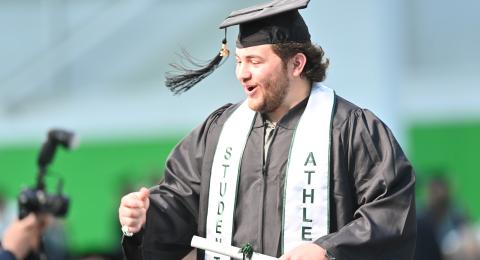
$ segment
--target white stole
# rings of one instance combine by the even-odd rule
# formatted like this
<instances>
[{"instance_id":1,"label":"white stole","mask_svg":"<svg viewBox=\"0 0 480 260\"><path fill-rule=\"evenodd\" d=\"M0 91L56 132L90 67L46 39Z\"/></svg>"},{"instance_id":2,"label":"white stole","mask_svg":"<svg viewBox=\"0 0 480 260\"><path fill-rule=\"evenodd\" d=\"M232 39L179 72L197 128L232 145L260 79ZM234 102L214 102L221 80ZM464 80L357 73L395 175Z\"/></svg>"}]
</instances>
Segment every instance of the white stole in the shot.
<instances>
[{"instance_id":1,"label":"white stole","mask_svg":"<svg viewBox=\"0 0 480 260\"><path fill-rule=\"evenodd\" d=\"M248 107L248 102L244 101L240 106L227 120L224 125L221 133L214 157L211 173L208 204L207 223L206 222L207 230L206 239L228 245L232 244L233 221L234 207L236 202L237 186L241 160L244 148L254 120L255 112ZM228 260L229 257L224 256L210 252L205 252L205 259L217 259Z\"/></svg>"},{"instance_id":2,"label":"white stole","mask_svg":"<svg viewBox=\"0 0 480 260\"><path fill-rule=\"evenodd\" d=\"M334 102L334 93L331 89L318 85L314 85L305 111L300 119L293 138L290 152L284 193L283 238L283 254L303 243L311 242L327 234L329 225L329 178L331 120Z\"/></svg>"}]
</instances>

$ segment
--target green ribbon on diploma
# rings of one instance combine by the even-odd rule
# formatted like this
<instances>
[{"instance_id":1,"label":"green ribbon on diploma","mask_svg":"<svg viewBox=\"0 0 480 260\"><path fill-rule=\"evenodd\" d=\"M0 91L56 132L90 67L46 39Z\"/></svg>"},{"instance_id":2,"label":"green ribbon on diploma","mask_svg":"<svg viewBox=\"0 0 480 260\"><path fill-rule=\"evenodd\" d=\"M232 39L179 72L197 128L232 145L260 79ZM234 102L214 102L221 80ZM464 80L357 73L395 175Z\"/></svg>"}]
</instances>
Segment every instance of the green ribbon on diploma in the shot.
<instances>
[{"instance_id":1,"label":"green ribbon on diploma","mask_svg":"<svg viewBox=\"0 0 480 260\"><path fill-rule=\"evenodd\" d=\"M243 260L247 260L246 259L250 260L253 254L253 248L251 244L247 243L247 244L243 246L240 250L241 253L243 253Z\"/></svg>"}]
</instances>

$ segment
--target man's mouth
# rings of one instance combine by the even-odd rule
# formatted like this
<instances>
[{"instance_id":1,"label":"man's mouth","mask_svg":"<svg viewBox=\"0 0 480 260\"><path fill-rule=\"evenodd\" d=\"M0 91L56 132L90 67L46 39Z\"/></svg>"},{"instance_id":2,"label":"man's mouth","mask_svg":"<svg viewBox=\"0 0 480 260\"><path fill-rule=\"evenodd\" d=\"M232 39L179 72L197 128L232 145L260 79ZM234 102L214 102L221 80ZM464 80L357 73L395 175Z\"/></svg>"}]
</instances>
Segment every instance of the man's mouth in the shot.
<instances>
[{"instance_id":1,"label":"man's mouth","mask_svg":"<svg viewBox=\"0 0 480 260\"><path fill-rule=\"evenodd\" d=\"M247 85L246 84L245 89L247 93L247 94L251 94L257 87L257 85Z\"/></svg>"}]
</instances>

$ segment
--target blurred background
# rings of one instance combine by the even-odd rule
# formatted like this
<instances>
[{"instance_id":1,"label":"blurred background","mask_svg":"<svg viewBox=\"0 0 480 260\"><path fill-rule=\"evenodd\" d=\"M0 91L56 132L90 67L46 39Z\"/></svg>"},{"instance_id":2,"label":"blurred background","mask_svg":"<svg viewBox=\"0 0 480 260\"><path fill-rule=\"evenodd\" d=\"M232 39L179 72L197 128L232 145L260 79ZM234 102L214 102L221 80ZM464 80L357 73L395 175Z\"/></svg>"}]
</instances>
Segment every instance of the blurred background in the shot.
<instances>
[{"instance_id":1,"label":"blurred background","mask_svg":"<svg viewBox=\"0 0 480 260\"><path fill-rule=\"evenodd\" d=\"M59 150L47 175L47 187L53 194L58 180L63 179L64 191L72 200L67 219L58 219L47 234L47 247L52 248L51 260L97 256L112 259L119 258L120 232L117 210L121 196L140 187L153 185L162 178L164 162L173 146L190 130L200 123L216 108L226 103L234 103L243 99L243 92L234 75L234 58L230 58L220 69L182 96L174 96L164 86L164 73L170 70L168 64L179 60L176 55L184 47L197 58L208 60L218 53L223 33L217 26L231 11L263 2L258 0L228 1L186 0L41 0L33 1L1 0L0 5L0 236L5 226L17 215L16 199L22 188L34 185L38 169L36 163L40 147L49 129L56 127L72 130L81 138L81 145L74 151ZM308 8L301 11L315 42L322 46L331 63L325 84L347 99L371 110L390 126L417 171L417 196L419 227L418 259L478 259L480 209L478 184L480 180L478 166L480 139L480 34L479 1L413 0L374 0L356 1L312 0ZM229 29L228 39L233 50L237 28Z\"/></svg>"}]
</instances>

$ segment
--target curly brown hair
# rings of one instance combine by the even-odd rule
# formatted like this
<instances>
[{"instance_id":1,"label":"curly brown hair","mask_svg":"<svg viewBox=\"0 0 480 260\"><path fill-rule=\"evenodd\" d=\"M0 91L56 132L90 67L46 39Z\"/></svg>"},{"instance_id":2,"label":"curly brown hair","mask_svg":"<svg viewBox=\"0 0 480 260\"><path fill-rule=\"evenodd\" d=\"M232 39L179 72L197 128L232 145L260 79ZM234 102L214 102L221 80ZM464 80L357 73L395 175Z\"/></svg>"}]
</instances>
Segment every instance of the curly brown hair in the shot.
<instances>
[{"instance_id":1,"label":"curly brown hair","mask_svg":"<svg viewBox=\"0 0 480 260\"><path fill-rule=\"evenodd\" d=\"M310 42L306 43L283 43L273 44L272 47L274 53L278 55L282 60L285 66L290 58L292 58L295 54L299 53L303 53L307 57L307 61L301 75L303 77L305 77L312 82L321 82L325 80L326 76L326 71L329 65L329 59L324 58L324 52L322 48Z\"/></svg>"}]
</instances>

